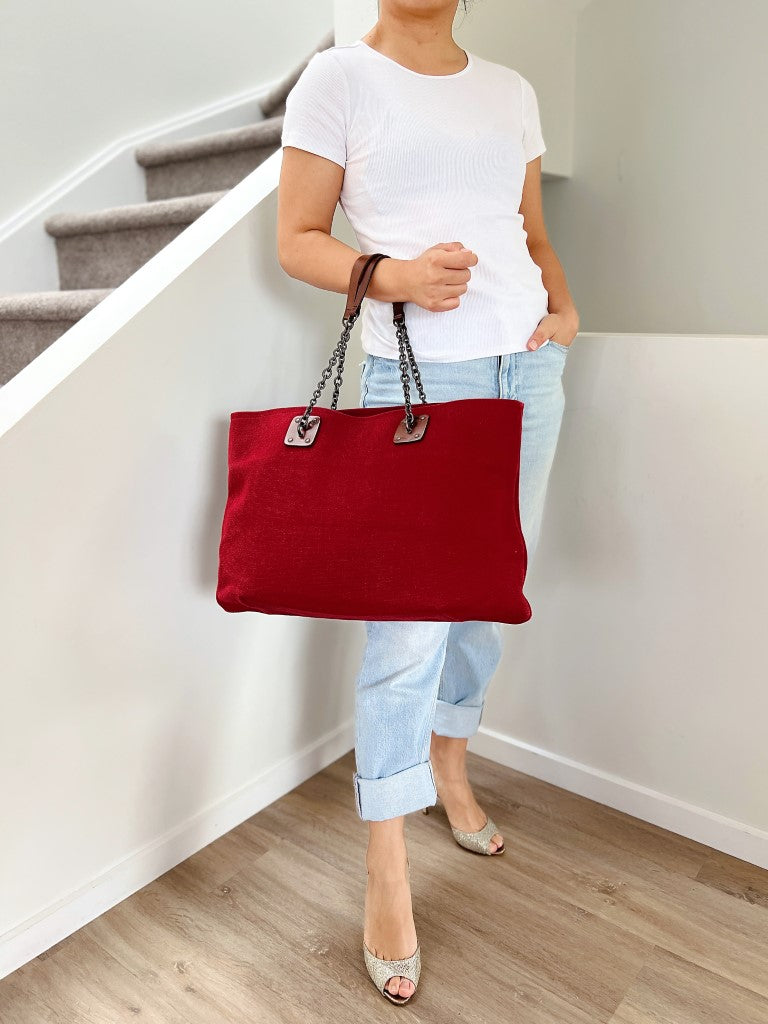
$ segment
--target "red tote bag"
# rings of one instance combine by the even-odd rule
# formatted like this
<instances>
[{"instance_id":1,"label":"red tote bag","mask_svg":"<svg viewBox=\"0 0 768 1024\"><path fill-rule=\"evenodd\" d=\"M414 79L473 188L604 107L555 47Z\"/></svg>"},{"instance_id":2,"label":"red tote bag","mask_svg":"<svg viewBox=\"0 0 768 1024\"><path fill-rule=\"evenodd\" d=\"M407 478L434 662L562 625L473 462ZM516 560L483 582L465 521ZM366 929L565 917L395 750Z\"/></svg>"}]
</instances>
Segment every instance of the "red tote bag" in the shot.
<instances>
[{"instance_id":1,"label":"red tote bag","mask_svg":"<svg viewBox=\"0 0 768 1024\"><path fill-rule=\"evenodd\" d=\"M353 266L341 336L308 406L231 412L228 443L228 493L222 521L216 601L226 612L254 612L335 619L525 622L532 612L523 590L528 556L519 517L519 473L523 402L514 399L472 398L429 404L407 333L402 302L393 303L404 403L397 406L337 409L347 343L375 266L386 254L362 254ZM337 369L331 408L315 406L335 364ZM421 401L411 408L409 370Z\"/></svg>"}]
</instances>

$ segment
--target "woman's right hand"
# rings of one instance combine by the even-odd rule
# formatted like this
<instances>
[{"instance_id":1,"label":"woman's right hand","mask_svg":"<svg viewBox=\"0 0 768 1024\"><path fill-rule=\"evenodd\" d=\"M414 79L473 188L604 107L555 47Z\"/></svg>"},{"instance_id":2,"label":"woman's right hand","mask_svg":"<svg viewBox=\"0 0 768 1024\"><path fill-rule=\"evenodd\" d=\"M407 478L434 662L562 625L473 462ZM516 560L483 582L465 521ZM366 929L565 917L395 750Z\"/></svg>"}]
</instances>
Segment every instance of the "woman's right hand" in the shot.
<instances>
[{"instance_id":1,"label":"woman's right hand","mask_svg":"<svg viewBox=\"0 0 768 1024\"><path fill-rule=\"evenodd\" d=\"M458 308L461 296L467 292L467 284L471 277L470 267L477 264L478 259L474 252L464 247L460 241L434 244L415 259L392 261L398 265L392 268L395 272L400 301L410 301L432 312L441 312Z\"/></svg>"}]
</instances>

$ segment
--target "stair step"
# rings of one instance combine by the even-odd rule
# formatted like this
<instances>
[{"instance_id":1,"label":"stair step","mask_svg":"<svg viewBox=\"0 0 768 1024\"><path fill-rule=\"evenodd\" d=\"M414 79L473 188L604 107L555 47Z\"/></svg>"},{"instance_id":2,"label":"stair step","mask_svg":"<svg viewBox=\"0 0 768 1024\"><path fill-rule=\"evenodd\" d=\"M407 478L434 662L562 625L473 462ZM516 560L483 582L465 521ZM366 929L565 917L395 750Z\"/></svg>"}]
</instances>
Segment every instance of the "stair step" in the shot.
<instances>
[{"instance_id":1,"label":"stair step","mask_svg":"<svg viewBox=\"0 0 768 1024\"><path fill-rule=\"evenodd\" d=\"M135 152L138 163L145 167L150 167L169 162L182 161L259 147L281 141L282 116L270 118L248 125L201 135L188 139L166 142L151 142L138 147Z\"/></svg>"},{"instance_id":2,"label":"stair step","mask_svg":"<svg viewBox=\"0 0 768 1024\"><path fill-rule=\"evenodd\" d=\"M138 147L135 154L137 161L145 170L147 199L153 200L192 195L212 191L232 188L271 155L280 148L283 119L282 115L246 126L197 136L193 138L171 142L154 142Z\"/></svg>"},{"instance_id":3,"label":"stair step","mask_svg":"<svg viewBox=\"0 0 768 1024\"><path fill-rule=\"evenodd\" d=\"M265 117L271 117L284 114L285 110L285 99L314 54L335 45L335 32L332 28L320 41L316 47L297 68L277 85L271 92L261 99L260 106Z\"/></svg>"},{"instance_id":4,"label":"stair step","mask_svg":"<svg viewBox=\"0 0 768 1024\"><path fill-rule=\"evenodd\" d=\"M48 234L55 240L61 290L0 296L0 387L128 278L280 147L286 98L313 55L335 44L334 33L331 29L307 58L258 103L264 119L247 126L199 135L191 139L144 144L136 149L136 160L145 170L147 202L92 211L55 213L43 223Z\"/></svg>"},{"instance_id":5,"label":"stair step","mask_svg":"<svg viewBox=\"0 0 768 1024\"><path fill-rule=\"evenodd\" d=\"M49 320L58 321L71 319L74 323L97 305L104 298L111 293L112 289L81 289L66 291L23 292L0 296L0 321L37 320Z\"/></svg>"},{"instance_id":6,"label":"stair step","mask_svg":"<svg viewBox=\"0 0 768 1024\"><path fill-rule=\"evenodd\" d=\"M184 197L104 208L96 211L70 212L61 212L51 215L45 222L45 230L56 239L84 234L94 234L171 224L190 224L225 194L226 190L217 190L213 192Z\"/></svg>"},{"instance_id":7,"label":"stair step","mask_svg":"<svg viewBox=\"0 0 768 1024\"><path fill-rule=\"evenodd\" d=\"M70 291L25 292L0 297L0 387L8 381L106 297L112 289L78 289Z\"/></svg>"},{"instance_id":8,"label":"stair step","mask_svg":"<svg viewBox=\"0 0 768 1024\"><path fill-rule=\"evenodd\" d=\"M84 212L59 212L45 220L45 229L56 241L60 285L61 289L112 288L122 283L196 219L227 193L227 189L170 199L166 199Z\"/></svg>"}]
</instances>

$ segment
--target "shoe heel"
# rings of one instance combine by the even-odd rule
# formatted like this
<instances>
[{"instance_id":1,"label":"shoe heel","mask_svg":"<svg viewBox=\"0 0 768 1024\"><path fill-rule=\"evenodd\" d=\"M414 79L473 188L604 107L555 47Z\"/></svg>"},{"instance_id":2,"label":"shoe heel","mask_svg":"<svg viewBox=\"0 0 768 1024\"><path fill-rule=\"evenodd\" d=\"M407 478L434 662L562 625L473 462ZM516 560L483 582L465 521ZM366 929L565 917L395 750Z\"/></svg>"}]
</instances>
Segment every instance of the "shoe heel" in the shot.
<instances>
[{"instance_id":1,"label":"shoe heel","mask_svg":"<svg viewBox=\"0 0 768 1024\"><path fill-rule=\"evenodd\" d=\"M437 805L440 801L439 802L439 797L436 796L434 804L423 808L422 813L424 814L428 814L430 810L430 806L437 806Z\"/></svg>"}]
</instances>

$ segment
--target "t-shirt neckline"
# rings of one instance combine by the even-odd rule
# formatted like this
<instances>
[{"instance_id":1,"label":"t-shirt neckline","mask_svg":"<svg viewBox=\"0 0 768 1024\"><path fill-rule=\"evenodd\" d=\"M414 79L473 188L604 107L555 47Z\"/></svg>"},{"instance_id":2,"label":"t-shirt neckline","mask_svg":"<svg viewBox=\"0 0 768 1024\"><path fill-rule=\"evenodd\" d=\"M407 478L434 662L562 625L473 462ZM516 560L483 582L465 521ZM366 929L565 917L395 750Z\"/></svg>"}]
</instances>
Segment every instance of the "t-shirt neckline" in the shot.
<instances>
[{"instance_id":1,"label":"t-shirt neckline","mask_svg":"<svg viewBox=\"0 0 768 1024\"><path fill-rule=\"evenodd\" d=\"M408 68L386 55L377 50L360 38L353 45L361 45L369 52L385 60L405 72L417 77L434 80L454 79L467 73L473 67L473 54L464 49L468 61L467 65L462 69L457 72L445 75L433 75L417 72L412 69Z\"/></svg>"}]
</instances>

